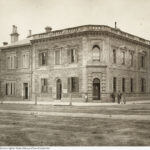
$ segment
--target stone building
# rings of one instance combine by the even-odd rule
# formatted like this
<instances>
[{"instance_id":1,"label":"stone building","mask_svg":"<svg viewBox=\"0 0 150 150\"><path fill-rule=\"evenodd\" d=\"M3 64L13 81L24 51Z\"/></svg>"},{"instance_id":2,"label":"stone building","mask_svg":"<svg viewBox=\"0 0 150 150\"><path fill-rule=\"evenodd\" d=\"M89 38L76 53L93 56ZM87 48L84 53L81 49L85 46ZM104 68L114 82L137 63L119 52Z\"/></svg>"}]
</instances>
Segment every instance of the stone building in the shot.
<instances>
[{"instance_id":1,"label":"stone building","mask_svg":"<svg viewBox=\"0 0 150 150\"><path fill-rule=\"evenodd\" d=\"M1 91L5 97L7 99L11 97L22 99L35 100L37 96L37 100L55 101L53 100L69 101L72 96L72 101L85 101L84 97L86 93L88 97L88 102L101 102L112 101L111 94L118 91L125 92L128 99L145 99L149 98L150 86L150 41L141 38L122 31L119 29L101 25L85 25L83 26L54 31L49 27L45 27L45 33L35 34L22 41L18 41L18 35L16 27L13 27L13 32L11 35L12 43L1 47Z\"/></svg>"},{"instance_id":2,"label":"stone building","mask_svg":"<svg viewBox=\"0 0 150 150\"><path fill-rule=\"evenodd\" d=\"M0 62L0 79L1 95L4 96L5 100L22 100L27 99L31 100L31 96L32 87L31 89L32 73L32 58L31 42L30 44L31 37L26 38L28 39L18 41L19 37L19 35L17 32L17 27L15 26L13 26L13 30L11 34L11 43L9 44L5 42L2 44L5 46L1 47Z\"/></svg>"}]
</instances>

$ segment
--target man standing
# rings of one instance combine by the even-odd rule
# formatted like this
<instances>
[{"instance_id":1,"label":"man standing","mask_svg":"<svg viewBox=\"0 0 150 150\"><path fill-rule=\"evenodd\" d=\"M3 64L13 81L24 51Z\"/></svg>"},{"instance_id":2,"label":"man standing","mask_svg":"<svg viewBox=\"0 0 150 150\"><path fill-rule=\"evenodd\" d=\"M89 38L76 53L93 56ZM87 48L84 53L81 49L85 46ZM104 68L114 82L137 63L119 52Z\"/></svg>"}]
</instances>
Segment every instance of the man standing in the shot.
<instances>
[{"instance_id":1,"label":"man standing","mask_svg":"<svg viewBox=\"0 0 150 150\"><path fill-rule=\"evenodd\" d=\"M122 96L122 103L125 104L126 104L126 100L125 93L123 93Z\"/></svg>"},{"instance_id":2,"label":"man standing","mask_svg":"<svg viewBox=\"0 0 150 150\"><path fill-rule=\"evenodd\" d=\"M118 99L118 104L120 104L121 97L122 95L119 89L118 96L117 95Z\"/></svg>"}]
</instances>

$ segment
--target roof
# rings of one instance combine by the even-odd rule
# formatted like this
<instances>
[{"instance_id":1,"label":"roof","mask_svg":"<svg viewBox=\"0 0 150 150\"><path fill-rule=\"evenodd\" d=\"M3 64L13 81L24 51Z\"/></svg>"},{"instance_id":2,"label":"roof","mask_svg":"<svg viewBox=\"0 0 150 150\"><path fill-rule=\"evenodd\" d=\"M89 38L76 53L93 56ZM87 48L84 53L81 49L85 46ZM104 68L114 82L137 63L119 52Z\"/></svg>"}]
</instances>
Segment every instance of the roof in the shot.
<instances>
[{"instance_id":1,"label":"roof","mask_svg":"<svg viewBox=\"0 0 150 150\"><path fill-rule=\"evenodd\" d=\"M8 44L9 45L5 45L1 47L0 46L1 49L5 49L10 48L23 46L32 44L30 42L30 40L33 38L31 37L29 38L25 38L27 39L20 40L16 42Z\"/></svg>"},{"instance_id":2,"label":"roof","mask_svg":"<svg viewBox=\"0 0 150 150\"><path fill-rule=\"evenodd\" d=\"M57 30L46 33L47 32L32 35L33 37L32 41L37 40L43 39L56 37L68 35L73 34L77 34L87 32L98 32L96 33L102 32L106 32L111 34L114 35L125 38L129 40L130 40L141 43L142 44L150 46L150 41L137 36L131 34L120 30L121 29L115 28L113 28L109 26L103 25L84 25L82 26L78 26L70 28L63 29L61 30Z\"/></svg>"}]
</instances>

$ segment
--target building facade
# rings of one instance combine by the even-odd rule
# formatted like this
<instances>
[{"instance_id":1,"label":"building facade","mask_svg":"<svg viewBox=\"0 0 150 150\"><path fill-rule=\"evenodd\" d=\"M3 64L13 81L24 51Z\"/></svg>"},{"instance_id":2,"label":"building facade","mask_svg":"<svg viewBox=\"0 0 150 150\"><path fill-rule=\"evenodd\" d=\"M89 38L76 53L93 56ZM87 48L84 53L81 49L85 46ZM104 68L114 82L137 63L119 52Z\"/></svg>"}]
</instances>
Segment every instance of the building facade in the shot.
<instances>
[{"instance_id":1,"label":"building facade","mask_svg":"<svg viewBox=\"0 0 150 150\"><path fill-rule=\"evenodd\" d=\"M148 99L150 95L150 41L138 37L124 32L117 28L112 28L107 26L97 25L86 25L77 27L53 31L50 27L46 27L44 33L32 35L25 39L26 40L18 41L18 37L19 35L15 26L11 35L11 39L12 43L1 47L1 70L0 74L1 92L5 99L32 100L45 101L53 101L57 100L64 101L70 101L70 100L79 102L83 101L94 102L112 102L111 93L120 91L126 93L127 99ZM89 98L85 101L85 95Z\"/></svg>"}]
</instances>

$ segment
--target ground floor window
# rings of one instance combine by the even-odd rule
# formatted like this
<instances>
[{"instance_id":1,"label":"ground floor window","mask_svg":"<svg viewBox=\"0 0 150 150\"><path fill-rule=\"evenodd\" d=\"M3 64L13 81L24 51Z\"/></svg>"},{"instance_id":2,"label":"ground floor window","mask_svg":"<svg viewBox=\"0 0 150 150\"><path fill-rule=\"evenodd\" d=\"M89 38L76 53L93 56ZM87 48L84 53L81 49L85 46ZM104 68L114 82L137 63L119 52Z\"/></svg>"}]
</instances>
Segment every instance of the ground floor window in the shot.
<instances>
[{"instance_id":1,"label":"ground floor window","mask_svg":"<svg viewBox=\"0 0 150 150\"><path fill-rule=\"evenodd\" d=\"M11 96L15 95L15 85L16 87L15 82L10 82L12 81L8 82L7 81L5 88L5 95Z\"/></svg>"},{"instance_id":2,"label":"ground floor window","mask_svg":"<svg viewBox=\"0 0 150 150\"><path fill-rule=\"evenodd\" d=\"M141 92L145 92L146 90L146 82L144 78L141 78Z\"/></svg>"},{"instance_id":3,"label":"ground floor window","mask_svg":"<svg viewBox=\"0 0 150 150\"><path fill-rule=\"evenodd\" d=\"M130 81L130 89L132 93L133 91L133 78L131 78Z\"/></svg>"},{"instance_id":4,"label":"ground floor window","mask_svg":"<svg viewBox=\"0 0 150 150\"><path fill-rule=\"evenodd\" d=\"M113 79L113 92L117 92L116 91L117 80L115 76Z\"/></svg>"},{"instance_id":5,"label":"ground floor window","mask_svg":"<svg viewBox=\"0 0 150 150\"><path fill-rule=\"evenodd\" d=\"M122 78L122 92L125 92L125 78Z\"/></svg>"},{"instance_id":6,"label":"ground floor window","mask_svg":"<svg viewBox=\"0 0 150 150\"><path fill-rule=\"evenodd\" d=\"M97 78L96 77L93 81L93 100L100 100L100 80Z\"/></svg>"},{"instance_id":7,"label":"ground floor window","mask_svg":"<svg viewBox=\"0 0 150 150\"><path fill-rule=\"evenodd\" d=\"M46 78L42 78L41 81L41 91L42 93L46 93L48 88L48 83Z\"/></svg>"},{"instance_id":8,"label":"ground floor window","mask_svg":"<svg viewBox=\"0 0 150 150\"><path fill-rule=\"evenodd\" d=\"M69 78L68 79L68 88L69 92L79 92L79 81L78 77L71 77Z\"/></svg>"}]
</instances>

